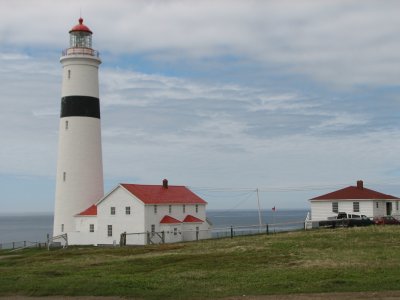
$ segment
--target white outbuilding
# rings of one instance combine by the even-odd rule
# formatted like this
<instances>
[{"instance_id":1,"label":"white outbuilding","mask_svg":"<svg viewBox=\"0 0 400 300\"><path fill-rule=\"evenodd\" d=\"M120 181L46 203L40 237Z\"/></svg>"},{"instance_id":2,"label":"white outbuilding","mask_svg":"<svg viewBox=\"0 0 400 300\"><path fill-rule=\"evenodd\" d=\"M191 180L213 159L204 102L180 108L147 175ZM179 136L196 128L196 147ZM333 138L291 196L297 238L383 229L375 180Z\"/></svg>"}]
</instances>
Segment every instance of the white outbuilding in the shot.
<instances>
[{"instance_id":1,"label":"white outbuilding","mask_svg":"<svg viewBox=\"0 0 400 300\"><path fill-rule=\"evenodd\" d=\"M343 212L349 215L355 214L358 215L364 215L370 218L376 218L394 215L399 215L399 204L400 198L390 195L381 193L364 187L362 180L358 180L356 186L351 186L326 194L310 199L311 207L311 221L318 221L327 220L328 218L337 216L339 212Z\"/></svg>"},{"instance_id":2,"label":"white outbuilding","mask_svg":"<svg viewBox=\"0 0 400 300\"><path fill-rule=\"evenodd\" d=\"M184 241L192 241L211 237L211 225L206 217L206 202L194 193L184 186L168 186L168 181L164 179L162 185L120 184L95 204L75 216L75 231L68 233L68 245L76 244L109 245L115 244L142 245L156 243L168 243Z\"/></svg>"}]
</instances>

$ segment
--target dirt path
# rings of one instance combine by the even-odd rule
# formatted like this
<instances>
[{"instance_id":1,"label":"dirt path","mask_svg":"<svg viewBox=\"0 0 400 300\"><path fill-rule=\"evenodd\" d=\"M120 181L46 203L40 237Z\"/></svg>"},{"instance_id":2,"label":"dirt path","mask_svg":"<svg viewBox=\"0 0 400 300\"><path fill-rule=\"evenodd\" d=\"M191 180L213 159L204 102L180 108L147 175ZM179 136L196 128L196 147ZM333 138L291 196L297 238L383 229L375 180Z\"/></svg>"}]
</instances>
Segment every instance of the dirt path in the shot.
<instances>
[{"instance_id":1,"label":"dirt path","mask_svg":"<svg viewBox=\"0 0 400 300\"><path fill-rule=\"evenodd\" d=\"M334 300L338 299L342 300L365 299L388 300L395 300L400 299L400 291L389 291L387 292L366 292L344 293L330 293L308 294L282 295L253 296L248 296L246 295L233 297L223 298L219 300ZM111 300L134 299L138 300L141 298L133 298L111 297L96 297L92 296L74 297L57 296L43 297L37 297L15 296L9 296L7 297L0 297L1 300L9 299L12 300L39 300L43 299L48 300Z\"/></svg>"}]
</instances>

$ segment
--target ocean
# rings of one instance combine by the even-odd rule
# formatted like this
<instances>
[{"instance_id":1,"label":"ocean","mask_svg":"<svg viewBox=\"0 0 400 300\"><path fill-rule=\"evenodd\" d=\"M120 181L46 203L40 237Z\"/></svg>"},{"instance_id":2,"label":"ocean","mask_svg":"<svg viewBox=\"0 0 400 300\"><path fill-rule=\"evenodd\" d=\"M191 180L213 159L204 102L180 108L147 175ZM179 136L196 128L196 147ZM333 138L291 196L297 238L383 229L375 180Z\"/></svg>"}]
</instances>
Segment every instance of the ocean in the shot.
<instances>
[{"instance_id":1,"label":"ocean","mask_svg":"<svg viewBox=\"0 0 400 300\"><path fill-rule=\"evenodd\" d=\"M45 242L47 239L47 234L52 234L53 218L53 214L37 214L31 215L27 214L25 215L0 215L0 244L9 244L13 242ZM214 230L214 236L217 237L219 232L230 232L230 226L241 227L242 230L251 226L255 226L259 224L258 210L207 210L207 218L212 222ZM292 230L303 228L303 223L306 217L307 210L278 210L274 212L268 211L262 211L262 224L270 224L274 223L279 225L269 226L269 230L273 231ZM281 225L284 223L289 223L291 224Z\"/></svg>"}]
</instances>

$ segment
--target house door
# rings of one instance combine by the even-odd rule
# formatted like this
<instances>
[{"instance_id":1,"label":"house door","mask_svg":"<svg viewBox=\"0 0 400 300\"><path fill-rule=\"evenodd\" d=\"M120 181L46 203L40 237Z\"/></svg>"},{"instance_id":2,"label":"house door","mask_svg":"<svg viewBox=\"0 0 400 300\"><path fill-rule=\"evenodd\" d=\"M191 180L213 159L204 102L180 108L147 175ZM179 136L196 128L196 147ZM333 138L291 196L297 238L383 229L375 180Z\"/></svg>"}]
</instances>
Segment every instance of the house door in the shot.
<instances>
[{"instance_id":1,"label":"house door","mask_svg":"<svg viewBox=\"0 0 400 300\"><path fill-rule=\"evenodd\" d=\"M386 202L386 215L389 215L387 216L391 215L392 211L392 203L390 202Z\"/></svg>"}]
</instances>

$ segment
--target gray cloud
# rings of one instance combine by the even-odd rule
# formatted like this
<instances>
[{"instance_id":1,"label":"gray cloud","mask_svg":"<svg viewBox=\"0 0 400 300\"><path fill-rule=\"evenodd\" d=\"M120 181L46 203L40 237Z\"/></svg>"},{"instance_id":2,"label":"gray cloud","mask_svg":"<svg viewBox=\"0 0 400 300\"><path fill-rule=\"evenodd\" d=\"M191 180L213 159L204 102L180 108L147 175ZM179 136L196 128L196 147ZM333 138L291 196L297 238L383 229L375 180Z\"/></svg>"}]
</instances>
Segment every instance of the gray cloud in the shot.
<instances>
[{"instance_id":1,"label":"gray cloud","mask_svg":"<svg viewBox=\"0 0 400 300\"><path fill-rule=\"evenodd\" d=\"M400 4L394 1L252 1L116 1L112 6L94 1L70 1L66 4L47 0L40 0L28 5L26 1L17 0L10 2L0 1L0 102L2 109L0 124L1 147L0 166L1 173L53 178L55 172L61 81L61 68L58 62L59 50L68 45L68 30L76 21L81 5L85 21L94 31L94 44L103 54L104 65L100 68L104 167L107 183L121 180L156 184L163 177L169 177L173 183L197 186L284 186L351 182L362 177L378 181L397 178L400 131L396 113L399 104L398 79L399 22L396 13ZM52 206L53 194L47 199Z\"/></svg>"}]
</instances>

